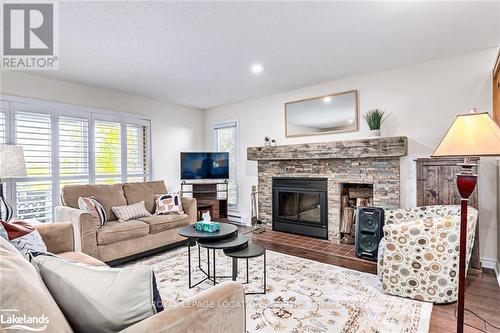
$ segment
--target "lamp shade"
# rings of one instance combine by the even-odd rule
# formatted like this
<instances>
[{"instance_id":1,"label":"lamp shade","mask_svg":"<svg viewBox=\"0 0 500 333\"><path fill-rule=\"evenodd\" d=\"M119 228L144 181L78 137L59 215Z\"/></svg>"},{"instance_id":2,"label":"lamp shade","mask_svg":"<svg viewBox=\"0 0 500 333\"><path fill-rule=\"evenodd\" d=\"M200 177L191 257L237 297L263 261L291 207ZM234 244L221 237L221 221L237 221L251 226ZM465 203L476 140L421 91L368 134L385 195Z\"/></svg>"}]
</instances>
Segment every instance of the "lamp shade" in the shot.
<instances>
[{"instance_id":1,"label":"lamp shade","mask_svg":"<svg viewBox=\"0 0 500 333\"><path fill-rule=\"evenodd\" d=\"M500 156L500 129L486 111L482 113L474 113L458 115L442 140L432 155L434 157L450 157L473 156Z\"/></svg>"},{"instance_id":2,"label":"lamp shade","mask_svg":"<svg viewBox=\"0 0 500 333\"><path fill-rule=\"evenodd\" d=\"M0 144L0 178L11 178L22 177L26 176L26 169L24 155L23 147L15 145Z\"/></svg>"}]
</instances>

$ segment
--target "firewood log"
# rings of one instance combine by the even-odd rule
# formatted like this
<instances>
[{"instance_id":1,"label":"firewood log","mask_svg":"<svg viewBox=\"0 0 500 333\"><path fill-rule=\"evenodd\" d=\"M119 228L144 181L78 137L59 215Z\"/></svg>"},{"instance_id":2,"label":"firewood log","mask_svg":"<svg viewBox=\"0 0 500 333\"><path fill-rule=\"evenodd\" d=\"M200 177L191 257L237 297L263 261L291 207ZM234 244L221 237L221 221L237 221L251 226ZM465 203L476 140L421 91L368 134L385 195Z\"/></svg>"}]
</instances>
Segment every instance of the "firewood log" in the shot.
<instances>
[{"instance_id":1,"label":"firewood log","mask_svg":"<svg viewBox=\"0 0 500 333\"><path fill-rule=\"evenodd\" d=\"M344 207L342 217L340 231L342 233L350 234L352 226L354 223L354 215L355 211L353 208L349 207Z\"/></svg>"}]
</instances>

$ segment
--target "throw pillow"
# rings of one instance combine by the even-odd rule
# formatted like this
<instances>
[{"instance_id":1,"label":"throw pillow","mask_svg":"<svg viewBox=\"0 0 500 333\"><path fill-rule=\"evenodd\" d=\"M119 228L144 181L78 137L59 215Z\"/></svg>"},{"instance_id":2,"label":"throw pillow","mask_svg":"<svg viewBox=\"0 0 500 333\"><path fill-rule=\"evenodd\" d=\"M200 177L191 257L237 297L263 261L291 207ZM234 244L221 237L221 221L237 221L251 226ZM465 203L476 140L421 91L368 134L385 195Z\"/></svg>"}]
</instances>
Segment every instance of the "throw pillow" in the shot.
<instances>
[{"instance_id":1,"label":"throw pillow","mask_svg":"<svg viewBox=\"0 0 500 333\"><path fill-rule=\"evenodd\" d=\"M0 238L0 311L1 315L4 319L0 325L0 332L18 333L23 332L29 333L29 328L31 328L31 332L40 332L47 333L51 332L64 333L72 333L74 332L70 327L62 312L50 294L37 271L16 249L9 241ZM26 319L38 319L24 329L14 320L9 324L6 319L11 316L15 318L23 317Z\"/></svg>"},{"instance_id":2,"label":"throw pillow","mask_svg":"<svg viewBox=\"0 0 500 333\"><path fill-rule=\"evenodd\" d=\"M112 207L113 211L118 218L118 222L122 222L143 217L151 216L151 214L145 207L144 200L139 202L131 205Z\"/></svg>"},{"instance_id":3,"label":"throw pillow","mask_svg":"<svg viewBox=\"0 0 500 333\"><path fill-rule=\"evenodd\" d=\"M37 230L29 223L24 221L16 221L10 222L0 221L1 226L5 231L10 242L25 258L29 258L28 257L30 251L40 252L47 251L46 246L41 236Z\"/></svg>"},{"instance_id":4,"label":"throw pillow","mask_svg":"<svg viewBox=\"0 0 500 333\"><path fill-rule=\"evenodd\" d=\"M95 197L91 196L92 197L79 197L78 202L79 209L83 211L92 215L95 224L97 228L101 227L106 223L107 219L105 210L101 204L97 201Z\"/></svg>"},{"instance_id":5,"label":"throw pillow","mask_svg":"<svg viewBox=\"0 0 500 333\"><path fill-rule=\"evenodd\" d=\"M179 192L168 193L164 194L156 195L155 199L156 203L156 208L155 215L159 215L172 213L177 214L182 214L183 212L181 197Z\"/></svg>"},{"instance_id":6,"label":"throw pillow","mask_svg":"<svg viewBox=\"0 0 500 333\"><path fill-rule=\"evenodd\" d=\"M127 268L115 268L87 265L68 261L56 256L42 255L32 256L32 263L38 270L46 286L75 332L118 332L163 310L161 299L154 297L159 296L153 271L150 267L142 266Z\"/></svg>"}]
</instances>

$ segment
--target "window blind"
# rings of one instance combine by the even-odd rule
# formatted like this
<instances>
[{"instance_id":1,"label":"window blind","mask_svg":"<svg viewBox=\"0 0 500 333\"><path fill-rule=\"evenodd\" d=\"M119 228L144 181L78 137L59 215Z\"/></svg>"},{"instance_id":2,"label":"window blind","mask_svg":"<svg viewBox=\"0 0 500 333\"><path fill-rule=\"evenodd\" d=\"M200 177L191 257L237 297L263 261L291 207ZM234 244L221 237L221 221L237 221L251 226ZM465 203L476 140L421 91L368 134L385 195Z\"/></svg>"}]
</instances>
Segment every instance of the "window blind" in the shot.
<instances>
[{"instance_id":1,"label":"window blind","mask_svg":"<svg viewBox=\"0 0 500 333\"><path fill-rule=\"evenodd\" d=\"M139 182L149 179L148 150L147 130L146 126L128 124L126 125L127 151L127 182Z\"/></svg>"},{"instance_id":2,"label":"window blind","mask_svg":"<svg viewBox=\"0 0 500 333\"><path fill-rule=\"evenodd\" d=\"M59 119L59 171L61 187L65 185L74 184L89 184L89 127L87 119L61 116Z\"/></svg>"},{"instance_id":3,"label":"window blind","mask_svg":"<svg viewBox=\"0 0 500 333\"><path fill-rule=\"evenodd\" d=\"M52 184L50 179L52 171L51 159L52 155L51 150L51 118L49 114L44 114L25 112L15 112L15 141L17 145L23 146L26 165L27 179L15 179L16 197L16 205L17 215L21 218L26 219L35 218L43 222L48 221L52 219Z\"/></svg>"},{"instance_id":4,"label":"window blind","mask_svg":"<svg viewBox=\"0 0 500 333\"><path fill-rule=\"evenodd\" d=\"M6 114L4 110L0 110L0 144L2 144L6 142Z\"/></svg>"},{"instance_id":5,"label":"window blind","mask_svg":"<svg viewBox=\"0 0 500 333\"><path fill-rule=\"evenodd\" d=\"M94 130L95 158L95 182L99 184L109 184L122 182L122 177L121 138L121 124L117 122L99 121L95 121Z\"/></svg>"}]
</instances>

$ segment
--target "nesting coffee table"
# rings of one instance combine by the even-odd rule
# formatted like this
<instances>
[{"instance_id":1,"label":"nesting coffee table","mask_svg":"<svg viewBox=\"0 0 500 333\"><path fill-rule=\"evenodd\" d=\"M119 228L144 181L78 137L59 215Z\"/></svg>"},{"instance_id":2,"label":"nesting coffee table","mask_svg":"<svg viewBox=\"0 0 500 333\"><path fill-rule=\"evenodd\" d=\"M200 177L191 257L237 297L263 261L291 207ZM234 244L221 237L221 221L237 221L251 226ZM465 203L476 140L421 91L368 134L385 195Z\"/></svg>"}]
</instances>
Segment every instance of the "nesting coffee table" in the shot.
<instances>
[{"instance_id":1,"label":"nesting coffee table","mask_svg":"<svg viewBox=\"0 0 500 333\"><path fill-rule=\"evenodd\" d=\"M250 243L248 236L238 234L238 228L231 224L221 223L221 227L219 231L213 233L197 231L192 224L179 229L178 234L189 239L188 242L188 270L189 288L192 288L207 280L211 281L214 285L217 284L217 279L224 278L229 278L236 280L237 275L238 259L245 258L247 265L247 283L249 282L248 273L248 259L264 255L264 294L266 287L266 267L265 249L258 244ZM215 250L223 250L225 255L232 258L232 274L229 276L216 275L216 259ZM198 268L204 273L205 278L193 284L191 270L191 246L198 245ZM201 248L207 248L207 265L206 270L201 266ZM210 260L210 250L212 250L212 260ZM256 293L247 293L251 295Z\"/></svg>"}]
</instances>

